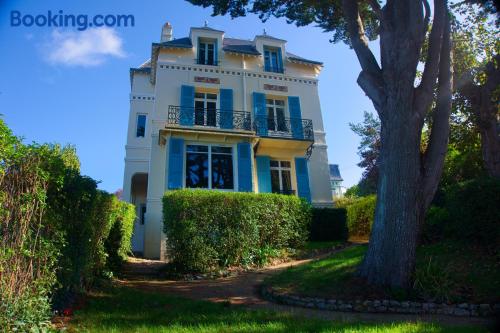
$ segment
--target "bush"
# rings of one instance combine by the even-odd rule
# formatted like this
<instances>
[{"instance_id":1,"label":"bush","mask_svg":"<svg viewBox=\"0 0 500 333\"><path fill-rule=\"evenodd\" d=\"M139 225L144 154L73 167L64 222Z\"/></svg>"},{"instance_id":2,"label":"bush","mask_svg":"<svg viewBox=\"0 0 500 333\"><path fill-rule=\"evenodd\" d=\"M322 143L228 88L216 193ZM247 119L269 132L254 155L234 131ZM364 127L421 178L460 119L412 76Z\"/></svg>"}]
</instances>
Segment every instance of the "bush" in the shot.
<instances>
[{"instance_id":1,"label":"bush","mask_svg":"<svg viewBox=\"0 0 500 333\"><path fill-rule=\"evenodd\" d=\"M309 204L297 197L273 194L234 193L200 190L178 190L167 192L163 199L164 230L166 234L168 256L179 270L203 272L235 265L256 264L278 250L289 247L294 248L303 246L307 237L311 215Z\"/></svg>"},{"instance_id":2,"label":"bush","mask_svg":"<svg viewBox=\"0 0 500 333\"><path fill-rule=\"evenodd\" d=\"M310 241L333 241L340 240L344 241L348 239L347 217L346 208L312 208L312 221L310 227Z\"/></svg>"},{"instance_id":3,"label":"bush","mask_svg":"<svg viewBox=\"0 0 500 333\"><path fill-rule=\"evenodd\" d=\"M371 227L373 223L374 219L376 200L376 195L371 195L373 196L362 197L356 200L352 203L347 206L347 223L349 231L349 236L368 238L371 232Z\"/></svg>"},{"instance_id":4,"label":"bush","mask_svg":"<svg viewBox=\"0 0 500 333\"><path fill-rule=\"evenodd\" d=\"M112 226L105 244L106 251L108 256L107 259L107 267L112 271L116 271L121 267L124 260L126 260L127 256L131 251L131 239L133 231L134 221L136 216L134 205L121 201L114 197L113 202Z\"/></svg>"},{"instance_id":5,"label":"bush","mask_svg":"<svg viewBox=\"0 0 500 333\"><path fill-rule=\"evenodd\" d=\"M443 238L453 239L469 243L492 250L497 250L500 243L500 181L492 178L484 177L452 185L444 189L444 202L442 207L435 206L430 209L426 217L426 223L423 234L425 240L439 240Z\"/></svg>"}]
</instances>

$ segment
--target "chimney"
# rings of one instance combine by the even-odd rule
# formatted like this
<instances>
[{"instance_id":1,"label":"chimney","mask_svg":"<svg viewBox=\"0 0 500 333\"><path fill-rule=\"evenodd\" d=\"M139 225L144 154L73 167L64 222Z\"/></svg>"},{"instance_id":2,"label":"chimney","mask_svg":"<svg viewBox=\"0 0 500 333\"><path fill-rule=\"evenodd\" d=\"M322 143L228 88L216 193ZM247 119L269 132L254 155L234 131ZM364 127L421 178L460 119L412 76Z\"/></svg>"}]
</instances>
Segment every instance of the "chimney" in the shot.
<instances>
[{"instance_id":1,"label":"chimney","mask_svg":"<svg viewBox=\"0 0 500 333\"><path fill-rule=\"evenodd\" d=\"M172 27L170 23L168 22L167 22L163 25L162 29L161 38L161 42L166 42L172 40Z\"/></svg>"}]
</instances>

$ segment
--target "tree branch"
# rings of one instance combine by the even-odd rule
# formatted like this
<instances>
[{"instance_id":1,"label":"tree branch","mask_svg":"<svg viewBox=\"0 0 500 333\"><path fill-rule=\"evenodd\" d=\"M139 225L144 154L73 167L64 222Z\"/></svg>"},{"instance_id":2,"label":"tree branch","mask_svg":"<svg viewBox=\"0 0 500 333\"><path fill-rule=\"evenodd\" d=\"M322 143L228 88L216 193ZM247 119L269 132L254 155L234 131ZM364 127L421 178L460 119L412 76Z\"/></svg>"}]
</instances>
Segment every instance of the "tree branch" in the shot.
<instances>
[{"instance_id":1,"label":"tree branch","mask_svg":"<svg viewBox=\"0 0 500 333\"><path fill-rule=\"evenodd\" d=\"M451 111L451 104L453 79L452 54L450 35L450 23L448 15L446 15L444 25L443 41L440 54L438 86L437 100L435 109L432 116L432 127L428 146L424 155L423 166L424 170L423 177L423 203L425 211L429 207L438 185L441 176L443 163L446 155L450 128L449 119Z\"/></svg>"},{"instance_id":2,"label":"tree branch","mask_svg":"<svg viewBox=\"0 0 500 333\"><path fill-rule=\"evenodd\" d=\"M372 9L375 13L380 21L384 20L383 19L383 12L379 3L378 0L369 0L369 4Z\"/></svg>"},{"instance_id":3,"label":"tree branch","mask_svg":"<svg viewBox=\"0 0 500 333\"><path fill-rule=\"evenodd\" d=\"M439 70L442 39L444 25L447 20L446 5L446 0L435 0L435 11L432 29L429 37L429 41L427 57L421 81L415 92L414 108L418 116L423 117L433 101L433 94Z\"/></svg>"},{"instance_id":4,"label":"tree branch","mask_svg":"<svg viewBox=\"0 0 500 333\"><path fill-rule=\"evenodd\" d=\"M358 4L357 0L342 0L342 6L345 19L347 23L347 29L350 36L351 44L356 54L362 69L358 82L362 81L361 87L368 96L373 102L376 107L380 105L384 94L383 89L382 71L375 57L368 46L368 40L365 34L363 24L359 12Z\"/></svg>"},{"instance_id":5,"label":"tree branch","mask_svg":"<svg viewBox=\"0 0 500 333\"><path fill-rule=\"evenodd\" d=\"M425 10L424 25L424 29L423 34L425 38L427 31L430 20L430 16L431 12L430 6L428 0L422 0L423 5Z\"/></svg>"}]
</instances>

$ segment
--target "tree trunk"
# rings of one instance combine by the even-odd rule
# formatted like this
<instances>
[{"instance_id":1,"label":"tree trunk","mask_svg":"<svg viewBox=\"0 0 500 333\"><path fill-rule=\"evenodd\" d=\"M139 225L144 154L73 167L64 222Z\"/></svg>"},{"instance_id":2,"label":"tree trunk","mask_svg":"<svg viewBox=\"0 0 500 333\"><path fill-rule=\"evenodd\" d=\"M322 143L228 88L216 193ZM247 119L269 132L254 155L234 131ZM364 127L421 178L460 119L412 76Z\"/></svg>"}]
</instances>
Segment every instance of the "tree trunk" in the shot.
<instances>
[{"instance_id":1,"label":"tree trunk","mask_svg":"<svg viewBox=\"0 0 500 333\"><path fill-rule=\"evenodd\" d=\"M420 209L417 201L420 175L420 127L415 121L406 117L401 111L409 107L407 102L401 101L387 107L386 111L391 112L394 116L382 122L381 148L379 160L380 175L378 185L375 219L372 229L368 251L361 267L360 274L366 278L368 283L372 284L406 288L409 286L414 269L415 253L420 217Z\"/></svg>"},{"instance_id":2,"label":"tree trunk","mask_svg":"<svg viewBox=\"0 0 500 333\"><path fill-rule=\"evenodd\" d=\"M490 100L486 101L487 105L482 105L480 110L479 125L481 140L481 149L485 167L488 173L491 177L500 178L500 138L498 118L499 118L499 111L498 100L495 104L491 100L491 96L487 96Z\"/></svg>"},{"instance_id":3,"label":"tree trunk","mask_svg":"<svg viewBox=\"0 0 500 333\"><path fill-rule=\"evenodd\" d=\"M414 9L408 3L398 2L388 2L383 13L384 17L381 27L381 52L384 92L385 98L382 103L374 104L378 109L381 121L381 147L379 159L379 177L375 218L372 229L368 251L358 272L368 283L407 289L411 287L415 265L417 240L430 196L434 195L442 168L446 150L451 102L451 83L449 29L449 22L446 18L446 1L436 1L433 29L430 36L430 46L424 73L419 87L413 88L418 60L422 44L423 15L417 15L419 2L413 2ZM422 154L420 150L422 129L425 115L430 108L438 74L440 83L434 118L440 125L432 128L429 154Z\"/></svg>"}]
</instances>

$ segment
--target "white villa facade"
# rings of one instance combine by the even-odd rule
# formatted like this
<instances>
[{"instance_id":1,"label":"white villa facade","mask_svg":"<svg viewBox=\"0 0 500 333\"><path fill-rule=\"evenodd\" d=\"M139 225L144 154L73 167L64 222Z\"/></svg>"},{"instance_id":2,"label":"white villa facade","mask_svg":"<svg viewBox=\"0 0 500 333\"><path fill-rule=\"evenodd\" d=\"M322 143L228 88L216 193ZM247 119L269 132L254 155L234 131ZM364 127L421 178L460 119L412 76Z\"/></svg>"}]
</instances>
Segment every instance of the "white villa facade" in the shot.
<instances>
[{"instance_id":1,"label":"white villa facade","mask_svg":"<svg viewBox=\"0 0 500 333\"><path fill-rule=\"evenodd\" d=\"M303 197L315 206L328 207L333 205L324 129L318 92L318 77L323 64L288 53L286 41L265 34L256 36L252 41L225 37L224 32L207 27L191 28L188 37L172 39L172 27L167 23L162 27L161 42L152 44L151 58L141 66L130 70L131 87L129 123L127 137L123 192L124 200L136 204L138 217L134 227L133 250L149 258L164 259L165 251L162 217L162 196L167 191L182 188L202 188L225 191L272 192Z\"/></svg>"}]
</instances>

